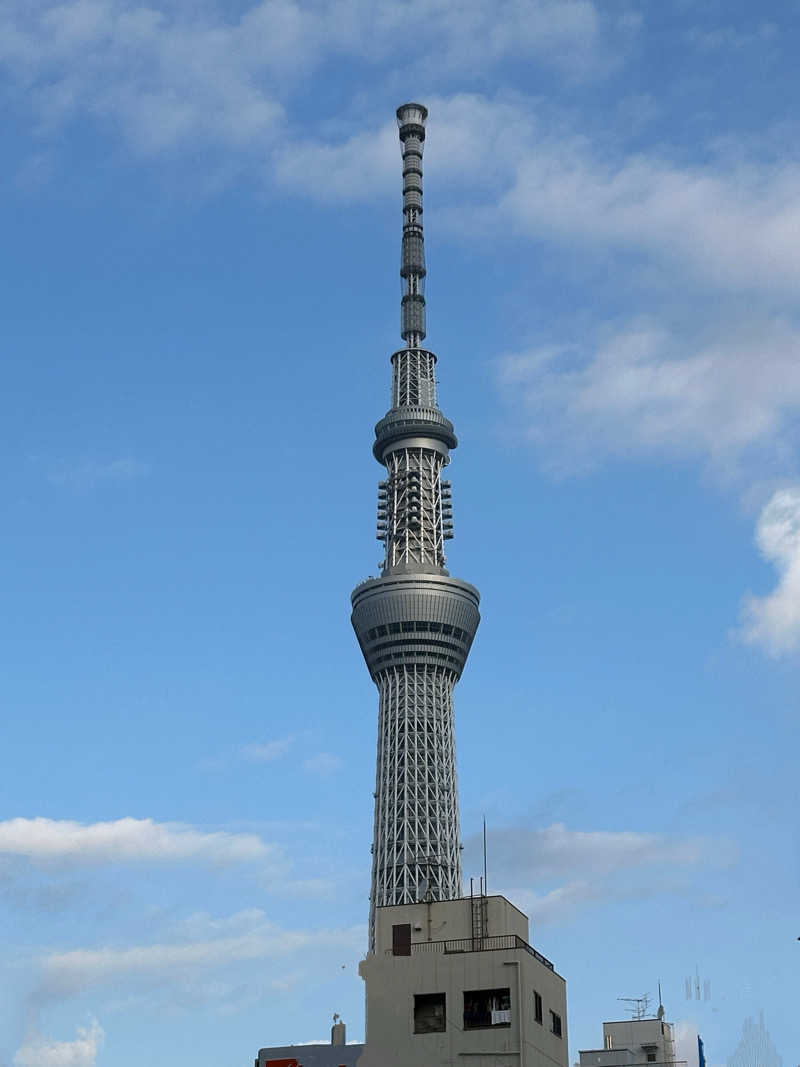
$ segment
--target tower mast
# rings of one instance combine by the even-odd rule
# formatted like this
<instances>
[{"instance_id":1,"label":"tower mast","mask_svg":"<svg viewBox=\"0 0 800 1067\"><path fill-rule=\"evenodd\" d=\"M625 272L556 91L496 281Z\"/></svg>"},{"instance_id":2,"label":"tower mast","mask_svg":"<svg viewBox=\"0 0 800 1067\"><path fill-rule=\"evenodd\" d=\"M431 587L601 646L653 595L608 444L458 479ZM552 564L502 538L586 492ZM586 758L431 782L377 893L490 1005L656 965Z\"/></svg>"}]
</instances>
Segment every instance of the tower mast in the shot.
<instances>
[{"instance_id":1,"label":"tower mast","mask_svg":"<svg viewBox=\"0 0 800 1067\"><path fill-rule=\"evenodd\" d=\"M378 741L369 927L370 951L374 951L376 907L457 898L462 894L453 704L453 690L462 673L479 621L479 593L471 584L450 577L445 567L444 542L453 536L450 483L441 476L457 443L452 424L437 407L435 372L436 356L422 347L426 329L424 237L422 223L422 164L427 108L410 102L397 110L403 165L403 197L401 334L406 346L392 355L392 407L375 427L374 457L385 467L386 478L378 484L378 538L386 548L381 577L359 584L352 594L352 621L364 658L379 694Z\"/></svg>"}]
</instances>

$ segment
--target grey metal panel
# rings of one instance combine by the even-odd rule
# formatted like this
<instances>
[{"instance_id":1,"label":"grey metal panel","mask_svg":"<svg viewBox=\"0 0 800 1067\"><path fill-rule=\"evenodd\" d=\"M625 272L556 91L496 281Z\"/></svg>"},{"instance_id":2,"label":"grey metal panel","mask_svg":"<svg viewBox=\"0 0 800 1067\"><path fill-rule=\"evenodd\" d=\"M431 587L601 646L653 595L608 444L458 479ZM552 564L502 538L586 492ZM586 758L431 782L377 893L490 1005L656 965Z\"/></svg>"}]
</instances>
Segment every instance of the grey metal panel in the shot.
<instances>
[{"instance_id":1,"label":"grey metal panel","mask_svg":"<svg viewBox=\"0 0 800 1067\"><path fill-rule=\"evenodd\" d=\"M438 409L407 406L390 410L375 426L376 439L372 452L381 463L389 446L401 439L410 438L427 438L441 442L448 449L454 449L458 443L454 432L453 425Z\"/></svg>"},{"instance_id":2,"label":"grey metal panel","mask_svg":"<svg viewBox=\"0 0 800 1067\"><path fill-rule=\"evenodd\" d=\"M468 583L445 576L410 575L385 577L364 583L353 592L352 622L369 670L374 677L394 663L427 664L453 670L460 677L480 621L478 592ZM439 630L426 632L410 625L420 623L454 628L462 632L457 635ZM387 629L398 625L401 630L394 632ZM376 633L379 628L387 632Z\"/></svg>"}]
</instances>

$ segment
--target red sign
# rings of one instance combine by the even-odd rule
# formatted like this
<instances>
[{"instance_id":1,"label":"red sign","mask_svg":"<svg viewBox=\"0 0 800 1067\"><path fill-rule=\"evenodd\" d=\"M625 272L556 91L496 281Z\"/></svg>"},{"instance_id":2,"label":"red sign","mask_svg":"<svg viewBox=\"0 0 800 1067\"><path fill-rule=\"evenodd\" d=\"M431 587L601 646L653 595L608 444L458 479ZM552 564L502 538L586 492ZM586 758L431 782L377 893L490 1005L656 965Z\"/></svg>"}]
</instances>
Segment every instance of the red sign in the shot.
<instances>
[{"instance_id":1,"label":"red sign","mask_svg":"<svg viewBox=\"0 0 800 1067\"><path fill-rule=\"evenodd\" d=\"M270 1060L265 1062L264 1067L299 1067L298 1062L295 1058L290 1059Z\"/></svg>"}]
</instances>

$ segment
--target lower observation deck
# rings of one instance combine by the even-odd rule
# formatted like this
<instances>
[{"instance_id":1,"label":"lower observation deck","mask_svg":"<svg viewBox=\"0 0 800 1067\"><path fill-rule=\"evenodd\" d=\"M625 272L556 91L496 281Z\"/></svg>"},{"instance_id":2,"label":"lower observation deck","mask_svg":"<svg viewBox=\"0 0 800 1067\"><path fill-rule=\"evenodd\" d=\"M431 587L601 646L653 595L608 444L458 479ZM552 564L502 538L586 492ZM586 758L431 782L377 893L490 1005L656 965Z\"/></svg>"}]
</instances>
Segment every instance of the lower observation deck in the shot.
<instances>
[{"instance_id":1,"label":"lower observation deck","mask_svg":"<svg viewBox=\"0 0 800 1067\"><path fill-rule=\"evenodd\" d=\"M373 678L384 669L404 664L438 667L452 671L457 678L461 675L479 623L479 593L472 585L444 574L411 573L390 575L362 582L352 593L352 622L363 654Z\"/></svg>"}]
</instances>

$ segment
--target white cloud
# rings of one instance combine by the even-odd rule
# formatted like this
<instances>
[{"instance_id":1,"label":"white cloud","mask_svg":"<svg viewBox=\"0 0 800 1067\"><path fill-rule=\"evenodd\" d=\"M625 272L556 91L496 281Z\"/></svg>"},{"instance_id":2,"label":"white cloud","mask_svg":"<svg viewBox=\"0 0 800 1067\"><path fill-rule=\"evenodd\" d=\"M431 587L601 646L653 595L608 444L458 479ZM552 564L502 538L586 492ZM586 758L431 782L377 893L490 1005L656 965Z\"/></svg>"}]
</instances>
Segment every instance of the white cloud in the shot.
<instances>
[{"instance_id":1,"label":"white cloud","mask_svg":"<svg viewBox=\"0 0 800 1067\"><path fill-rule=\"evenodd\" d=\"M124 135L135 149L149 153L191 142L221 144L238 148L267 137L282 120L283 110L268 87L258 83L258 73L267 70L284 75L301 56L297 41L302 35L293 4L278 1L256 5L236 23L227 23L221 18L204 21L200 14L190 15L182 4L170 3L155 7L138 6L125 0L72 0L31 4L21 1L6 5L0 27L0 62L11 74L28 104L34 107L45 129L77 117L99 118Z\"/></svg>"},{"instance_id":2,"label":"white cloud","mask_svg":"<svg viewBox=\"0 0 800 1067\"><path fill-rule=\"evenodd\" d=\"M321 776L332 774L343 767L343 760L337 755L326 752L321 752L304 760L303 767L309 773Z\"/></svg>"},{"instance_id":3,"label":"white cloud","mask_svg":"<svg viewBox=\"0 0 800 1067\"><path fill-rule=\"evenodd\" d=\"M215 920L203 915L189 919L180 933L197 939L120 948L86 948L51 954L44 960L41 992L51 996L69 996L99 984L142 979L153 981L181 978L237 963L266 958L289 957L302 950L344 950L357 953L363 941L365 931L359 926L337 930L285 930L270 922L259 909L250 909L225 919Z\"/></svg>"},{"instance_id":4,"label":"white cloud","mask_svg":"<svg viewBox=\"0 0 800 1067\"><path fill-rule=\"evenodd\" d=\"M341 56L387 65L398 59L408 79L409 53L397 49L398 38L417 35L417 64L430 75L486 69L508 56L536 56L540 61L562 67L579 76L621 54L622 42L636 29L630 20L605 18L590 0L413 0L399 6L391 0L335 0L322 5L298 0L259 0L231 18L218 3L194 7L172 0L149 6L126 0L9 0L0 16L0 65L10 74L21 106L34 108L45 131L75 118L88 117L104 121L140 152L158 152L190 143L263 153L285 127L284 102L295 86L311 76L324 59ZM614 47L604 47L604 36L613 35Z\"/></svg>"},{"instance_id":5,"label":"white cloud","mask_svg":"<svg viewBox=\"0 0 800 1067\"><path fill-rule=\"evenodd\" d=\"M757 291L768 296L796 294L800 288L800 256L796 253L800 228L800 164L785 151L779 163L722 159L699 165L680 165L654 154L625 155L577 135L546 136L531 147L501 202L501 212L530 235L615 250L632 249L671 267L690 271L694 279L725 289Z\"/></svg>"},{"instance_id":6,"label":"white cloud","mask_svg":"<svg viewBox=\"0 0 800 1067\"><path fill-rule=\"evenodd\" d=\"M580 879L541 893L527 888L502 889L504 895L527 914L535 924L548 925L571 921L580 912L592 905L596 906L617 901L649 900L656 896L668 893L687 893L687 885L667 881L660 876L654 884L639 881L635 884L606 877L594 878L591 882ZM692 891L692 896L696 901L698 894Z\"/></svg>"},{"instance_id":7,"label":"white cloud","mask_svg":"<svg viewBox=\"0 0 800 1067\"><path fill-rule=\"evenodd\" d=\"M496 877L507 883L517 880L539 883L554 879L580 877L590 871L593 877L619 871L650 866L691 866L710 858L730 858L729 846L703 839L628 831L577 831L568 829L564 824L556 823L543 829L531 829L523 826L493 829L490 842L492 865L498 872ZM468 845L475 847L475 838Z\"/></svg>"},{"instance_id":8,"label":"white cloud","mask_svg":"<svg viewBox=\"0 0 800 1067\"><path fill-rule=\"evenodd\" d=\"M708 906L718 906L720 902L692 884L691 872L702 866L730 865L738 858L735 846L727 840L629 831L575 831L558 822L543 829L532 829L523 826L494 829L490 835L489 848L492 884L539 923L563 922L589 906L622 900L643 900L667 893L687 895ZM468 853L477 854L481 842L475 836L466 842Z\"/></svg>"},{"instance_id":9,"label":"white cloud","mask_svg":"<svg viewBox=\"0 0 800 1067\"><path fill-rule=\"evenodd\" d=\"M149 474L149 468L146 464L128 457L104 461L92 460L77 461L62 461L54 465L49 472L50 482L79 491L89 491L105 485L111 486L123 484L145 477Z\"/></svg>"},{"instance_id":10,"label":"white cloud","mask_svg":"<svg viewBox=\"0 0 800 1067\"><path fill-rule=\"evenodd\" d=\"M598 885L582 881L577 881L543 893L537 893L527 888L516 888L504 890L504 895L527 914L534 923L548 924L560 922L571 918L586 905L599 902L612 896Z\"/></svg>"},{"instance_id":11,"label":"white cloud","mask_svg":"<svg viewBox=\"0 0 800 1067\"><path fill-rule=\"evenodd\" d=\"M77 1036L74 1040L61 1042L40 1036L32 1037L15 1054L13 1064L17 1067L94 1067L96 1058L104 1039L104 1032L97 1021L93 1020L89 1027L77 1029Z\"/></svg>"},{"instance_id":12,"label":"white cloud","mask_svg":"<svg viewBox=\"0 0 800 1067\"><path fill-rule=\"evenodd\" d=\"M290 737L275 739L265 742L255 742L242 746L242 753L247 760L258 763L271 762L278 760L287 754L293 744L294 738Z\"/></svg>"},{"instance_id":13,"label":"white cloud","mask_svg":"<svg viewBox=\"0 0 800 1067\"><path fill-rule=\"evenodd\" d=\"M800 331L784 319L776 318L701 337L678 335L651 320L635 323L598 341L596 348L586 351L557 346L543 347L505 357L499 364L499 381L521 418L522 434L539 447L547 465L556 469L595 463L611 455L646 454L699 460L724 478L742 477L752 461L762 475L767 464L780 471L793 463L794 422L800 409Z\"/></svg>"},{"instance_id":14,"label":"white cloud","mask_svg":"<svg viewBox=\"0 0 800 1067\"><path fill-rule=\"evenodd\" d=\"M84 824L67 820L40 818L17 818L0 822L0 853L22 856L39 861L65 861L90 864L125 861L199 861L221 864L260 861L277 857L277 850L253 834L201 831L181 824L158 823L151 819L123 818L115 821Z\"/></svg>"},{"instance_id":15,"label":"white cloud","mask_svg":"<svg viewBox=\"0 0 800 1067\"><path fill-rule=\"evenodd\" d=\"M741 50L755 45L763 52L764 45L773 40L779 35L779 28L775 23L764 22L752 31L745 31L733 26L718 27L711 29L694 28L687 32L686 37L687 41L695 47L704 52L711 52L723 49L728 50Z\"/></svg>"},{"instance_id":16,"label":"white cloud","mask_svg":"<svg viewBox=\"0 0 800 1067\"><path fill-rule=\"evenodd\" d=\"M776 491L763 509L757 523L756 542L763 557L775 567L778 573L778 582L774 590L764 597L747 596L743 605L743 624L741 635L746 642L759 645L771 655L778 656L795 651L800 647L800 487L792 487Z\"/></svg>"}]
</instances>

